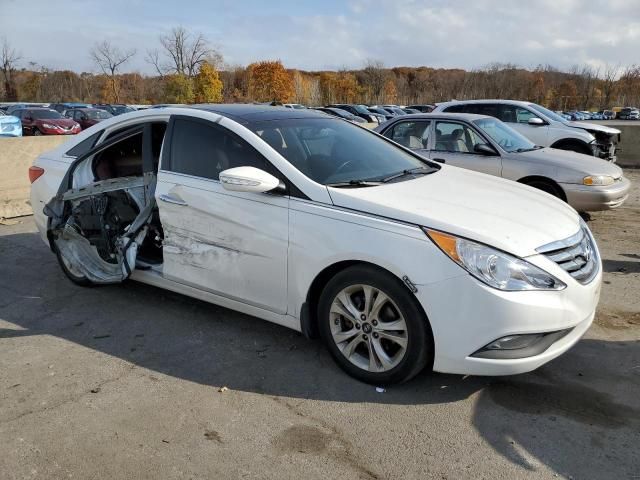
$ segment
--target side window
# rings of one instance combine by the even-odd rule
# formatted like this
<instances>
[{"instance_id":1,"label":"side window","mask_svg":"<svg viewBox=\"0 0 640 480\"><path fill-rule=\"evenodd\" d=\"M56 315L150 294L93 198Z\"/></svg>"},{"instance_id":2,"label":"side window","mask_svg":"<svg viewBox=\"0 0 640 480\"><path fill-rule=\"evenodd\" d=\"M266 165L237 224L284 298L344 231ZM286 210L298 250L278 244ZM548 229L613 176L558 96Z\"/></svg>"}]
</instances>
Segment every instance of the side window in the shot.
<instances>
[{"instance_id":1,"label":"side window","mask_svg":"<svg viewBox=\"0 0 640 480\"><path fill-rule=\"evenodd\" d=\"M537 115L530 111L526 109L518 107L516 107L516 117L517 123L528 123L531 118L538 118Z\"/></svg>"},{"instance_id":2,"label":"side window","mask_svg":"<svg viewBox=\"0 0 640 480\"><path fill-rule=\"evenodd\" d=\"M408 148L415 149L422 149L427 148L429 132L430 121L402 121L397 123L385 132L384 136Z\"/></svg>"},{"instance_id":3,"label":"side window","mask_svg":"<svg viewBox=\"0 0 640 480\"><path fill-rule=\"evenodd\" d=\"M460 123L438 121L436 124L436 138L435 151L466 153L474 154L476 145L485 143L487 142L473 130L467 126Z\"/></svg>"},{"instance_id":4,"label":"side window","mask_svg":"<svg viewBox=\"0 0 640 480\"><path fill-rule=\"evenodd\" d=\"M264 157L246 142L232 132L208 122L178 118L174 120L170 148L170 165L163 167L174 172L211 179L218 180L220 172L230 168L244 166L251 166L265 170L268 166Z\"/></svg>"},{"instance_id":5,"label":"side window","mask_svg":"<svg viewBox=\"0 0 640 480\"><path fill-rule=\"evenodd\" d=\"M67 151L65 155L73 157L79 157L83 155L91 150L95 144L97 140L102 133L102 130L90 136L76 145L68 151Z\"/></svg>"},{"instance_id":6,"label":"side window","mask_svg":"<svg viewBox=\"0 0 640 480\"><path fill-rule=\"evenodd\" d=\"M466 105L462 104L458 104L458 105L449 106L442 111L449 113L461 113L465 111L465 109Z\"/></svg>"},{"instance_id":7,"label":"side window","mask_svg":"<svg viewBox=\"0 0 640 480\"><path fill-rule=\"evenodd\" d=\"M81 112L77 110L76 109L73 113L73 119L77 121L81 119Z\"/></svg>"},{"instance_id":8,"label":"side window","mask_svg":"<svg viewBox=\"0 0 640 480\"><path fill-rule=\"evenodd\" d=\"M534 118L539 118L536 114L526 109L512 105L500 105L499 113L498 118L506 123L528 123L529 119Z\"/></svg>"},{"instance_id":9,"label":"side window","mask_svg":"<svg viewBox=\"0 0 640 480\"><path fill-rule=\"evenodd\" d=\"M489 116L497 118L499 114L499 104L477 104L476 107L477 107L475 111L468 113L472 113Z\"/></svg>"}]
</instances>

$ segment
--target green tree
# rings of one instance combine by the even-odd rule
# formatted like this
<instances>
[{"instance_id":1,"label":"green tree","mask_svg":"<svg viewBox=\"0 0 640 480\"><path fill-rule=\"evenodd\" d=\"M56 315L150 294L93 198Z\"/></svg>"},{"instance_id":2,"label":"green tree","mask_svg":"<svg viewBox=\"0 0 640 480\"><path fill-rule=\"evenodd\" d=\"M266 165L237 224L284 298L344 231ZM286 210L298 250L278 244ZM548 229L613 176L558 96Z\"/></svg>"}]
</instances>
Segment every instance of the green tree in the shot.
<instances>
[{"instance_id":1,"label":"green tree","mask_svg":"<svg viewBox=\"0 0 640 480\"><path fill-rule=\"evenodd\" d=\"M166 103L193 103L195 97L194 92L193 83L191 79L185 75L181 74L176 74L174 75L169 75L165 77L164 94L164 99Z\"/></svg>"},{"instance_id":2,"label":"green tree","mask_svg":"<svg viewBox=\"0 0 640 480\"><path fill-rule=\"evenodd\" d=\"M207 62L204 62L200 65L198 73L194 79L194 95L196 103L217 103L223 101L223 84L219 77L219 74L215 67Z\"/></svg>"}]
</instances>

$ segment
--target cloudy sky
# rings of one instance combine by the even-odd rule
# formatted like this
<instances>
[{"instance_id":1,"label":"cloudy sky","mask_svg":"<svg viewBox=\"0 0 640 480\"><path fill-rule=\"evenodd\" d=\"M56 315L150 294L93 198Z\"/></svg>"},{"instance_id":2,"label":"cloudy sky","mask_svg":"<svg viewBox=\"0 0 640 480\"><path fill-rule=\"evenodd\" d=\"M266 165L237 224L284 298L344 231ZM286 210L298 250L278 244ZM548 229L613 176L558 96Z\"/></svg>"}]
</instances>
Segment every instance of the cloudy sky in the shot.
<instances>
[{"instance_id":1,"label":"cloudy sky","mask_svg":"<svg viewBox=\"0 0 640 480\"><path fill-rule=\"evenodd\" d=\"M202 33L220 50L227 64L245 64L262 59L280 58L287 67L311 70L361 67L367 59L381 60L386 66L420 66L474 68L494 62L514 63L527 68L546 63L565 69L577 64L628 66L640 62L640 0L460 0L456 1L434 0L261 0L0 0L0 37L5 36L24 58L22 65L30 61L53 68L67 68L79 71L94 71L88 52L95 42L107 39L122 48L136 48L138 52L126 68L150 74L152 68L144 61L145 51L158 45L158 36L177 25Z\"/></svg>"}]
</instances>

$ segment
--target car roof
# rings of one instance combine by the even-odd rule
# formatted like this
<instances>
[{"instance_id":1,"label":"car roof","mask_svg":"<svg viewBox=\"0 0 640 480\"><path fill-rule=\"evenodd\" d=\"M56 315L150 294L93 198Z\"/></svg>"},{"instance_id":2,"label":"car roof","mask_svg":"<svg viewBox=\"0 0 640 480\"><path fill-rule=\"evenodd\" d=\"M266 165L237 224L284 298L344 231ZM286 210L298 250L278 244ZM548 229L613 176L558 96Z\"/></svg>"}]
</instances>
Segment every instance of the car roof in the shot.
<instances>
[{"instance_id":1,"label":"car roof","mask_svg":"<svg viewBox=\"0 0 640 480\"><path fill-rule=\"evenodd\" d=\"M450 100L452 101L438 103L437 106L449 106L457 104L471 104L494 103L504 104L521 105L528 105L532 103L532 102L518 100L498 99L478 99L474 100Z\"/></svg>"},{"instance_id":2,"label":"car roof","mask_svg":"<svg viewBox=\"0 0 640 480\"><path fill-rule=\"evenodd\" d=\"M220 114L233 120L239 123L244 123L256 121L265 121L289 119L316 118L326 118L326 114L312 109L293 109L284 107L255 104L203 104L199 105L191 105L185 108L202 110Z\"/></svg>"},{"instance_id":3,"label":"car roof","mask_svg":"<svg viewBox=\"0 0 640 480\"><path fill-rule=\"evenodd\" d=\"M484 115L464 113L433 112L435 113L423 113L409 114L396 117L390 121L394 122L402 120L436 119L443 119L460 120L469 122L481 119L491 119L496 120L495 117Z\"/></svg>"}]
</instances>

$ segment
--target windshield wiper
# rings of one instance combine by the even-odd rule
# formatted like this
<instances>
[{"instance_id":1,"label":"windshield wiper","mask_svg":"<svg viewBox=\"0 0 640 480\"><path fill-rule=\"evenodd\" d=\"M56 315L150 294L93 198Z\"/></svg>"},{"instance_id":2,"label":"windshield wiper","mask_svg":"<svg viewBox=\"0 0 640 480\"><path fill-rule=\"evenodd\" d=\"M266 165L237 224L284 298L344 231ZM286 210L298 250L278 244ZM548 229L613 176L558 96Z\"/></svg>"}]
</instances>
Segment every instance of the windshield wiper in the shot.
<instances>
[{"instance_id":1,"label":"windshield wiper","mask_svg":"<svg viewBox=\"0 0 640 480\"><path fill-rule=\"evenodd\" d=\"M326 186L330 187L339 188L348 188L365 187L369 187L382 185L382 181L375 181L354 179L348 181L342 182L338 182L326 184Z\"/></svg>"},{"instance_id":2,"label":"windshield wiper","mask_svg":"<svg viewBox=\"0 0 640 480\"><path fill-rule=\"evenodd\" d=\"M418 167L411 169L406 169L400 172L391 175L379 180L383 183L387 183L398 178L411 175L422 174L422 175L432 173L438 170L432 167Z\"/></svg>"},{"instance_id":3,"label":"windshield wiper","mask_svg":"<svg viewBox=\"0 0 640 480\"><path fill-rule=\"evenodd\" d=\"M543 148L542 146L536 145L532 148L526 148L528 149L520 148L514 151L517 153L520 153L525 152L537 150Z\"/></svg>"}]
</instances>

